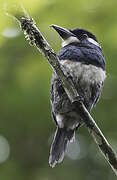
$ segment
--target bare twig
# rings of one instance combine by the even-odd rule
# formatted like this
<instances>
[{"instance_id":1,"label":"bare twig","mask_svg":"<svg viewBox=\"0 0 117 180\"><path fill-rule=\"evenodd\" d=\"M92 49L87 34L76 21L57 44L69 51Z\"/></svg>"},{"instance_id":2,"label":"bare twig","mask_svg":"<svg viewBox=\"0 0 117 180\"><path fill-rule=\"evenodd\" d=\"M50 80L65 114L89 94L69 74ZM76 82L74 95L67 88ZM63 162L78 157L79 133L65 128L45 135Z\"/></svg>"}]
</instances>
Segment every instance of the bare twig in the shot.
<instances>
[{"instance_id":1,"label":"bare twig","mask_svg":"<svg viewBox=\"0 0 117 180\"><path fill-rule=\"evenodd\" d=\"M89 113L83 104L82 101L80 101L78 97L79 97L78 93L71 79L67 77L66 76L63 72L58 60L58 58L56 54L45 39L39 30L36 26L36 24L33 19L29 17L29 16L25 10L21 5L19 13L17 15L16 10L14 14L12 10L12 16L14 16L18 21L22 30L24 31L25 37L29 40L30 44L34 45L46 58L58 76L61 81L62 85L65 90L67 95L70 100L75 106L79 111L79 113L84 122L88 129L95 142L98 146L100 150L104 156L107 161L110 165L112 169L115 173L117 176L117 158L116 154L113 150L109 143L108 143L106 139L97 125L94 120Z\"/></svg>"}]
</instances>

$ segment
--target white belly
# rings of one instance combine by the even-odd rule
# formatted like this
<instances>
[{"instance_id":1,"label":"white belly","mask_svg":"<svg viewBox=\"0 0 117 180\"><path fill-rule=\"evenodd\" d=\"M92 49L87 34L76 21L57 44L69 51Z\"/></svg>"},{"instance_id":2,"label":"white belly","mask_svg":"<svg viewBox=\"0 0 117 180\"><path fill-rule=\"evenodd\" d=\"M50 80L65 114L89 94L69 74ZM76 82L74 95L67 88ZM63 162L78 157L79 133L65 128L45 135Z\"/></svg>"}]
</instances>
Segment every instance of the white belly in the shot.
<instances>
[{"instance_id":1,"label":"white belly","mask_svg":"<svg viewBox=\"0 0 117 180\"><path fill-rule=\"evenodd\" d=\"M74 77L74 76L79 79L82 79L82 81L89 84L91 83L91 84L95 83L99 84L97 83L101 84L100 83L102 84L102 81L103 83L106 77L106 74L104 70L103 69L90 64L90 65L83 64L79 62L75 62L68 60L61 60L60 63L69 74Z\"/></svg>"}]
</instances>

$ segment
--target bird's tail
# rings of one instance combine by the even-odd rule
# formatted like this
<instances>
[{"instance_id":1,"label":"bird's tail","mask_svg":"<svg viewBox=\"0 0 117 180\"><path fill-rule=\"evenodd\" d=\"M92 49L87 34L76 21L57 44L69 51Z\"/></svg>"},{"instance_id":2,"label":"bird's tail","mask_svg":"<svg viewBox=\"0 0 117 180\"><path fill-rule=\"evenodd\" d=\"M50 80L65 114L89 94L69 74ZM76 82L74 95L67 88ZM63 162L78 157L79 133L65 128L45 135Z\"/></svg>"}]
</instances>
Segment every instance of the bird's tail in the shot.
<instances>
[{"instance_id":1,"label":"bird's tail","mask_svg":"<svg viewBox=\"0 0 117 180\"><path fill-rule=\"evenodd\" d=\"M52 145L51 146L50 152L49 163L51 167L53 167L57 164L55 163L60 163L63 159L64 158L64 154L66 150L67 145L69 141L72 142L75 136L73 135L75 135L75 131L73 130L68 130L64 128L61 128L57 127L53 141Z\"/></svg>"}]
</instances>

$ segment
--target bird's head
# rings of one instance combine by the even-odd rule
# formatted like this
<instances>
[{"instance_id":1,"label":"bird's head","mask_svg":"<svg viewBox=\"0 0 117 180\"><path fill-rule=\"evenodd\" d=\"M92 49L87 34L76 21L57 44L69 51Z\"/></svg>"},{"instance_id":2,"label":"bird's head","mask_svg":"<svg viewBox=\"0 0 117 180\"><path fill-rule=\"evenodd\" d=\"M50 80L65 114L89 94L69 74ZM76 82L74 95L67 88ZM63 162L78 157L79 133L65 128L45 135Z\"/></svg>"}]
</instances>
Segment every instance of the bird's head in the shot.
<instances>
[{"instance_id":1,"label":"bird's head","mask_svg":"<svg viewBox=\"0 0 117 180\"><path fill-rule=\"evenodd\" d=\"M95 45L99 47L100 47L100 46L96 37L94 34L86 30L81 28L77 28L70 30L67 29L56 25L51 25L51 27L53 27L58 33L61 37L63 42L62 41L62 45L63 47L72 43L79 43L84 41L85 40L86 40Z\"/></svg>"}]
</instances>

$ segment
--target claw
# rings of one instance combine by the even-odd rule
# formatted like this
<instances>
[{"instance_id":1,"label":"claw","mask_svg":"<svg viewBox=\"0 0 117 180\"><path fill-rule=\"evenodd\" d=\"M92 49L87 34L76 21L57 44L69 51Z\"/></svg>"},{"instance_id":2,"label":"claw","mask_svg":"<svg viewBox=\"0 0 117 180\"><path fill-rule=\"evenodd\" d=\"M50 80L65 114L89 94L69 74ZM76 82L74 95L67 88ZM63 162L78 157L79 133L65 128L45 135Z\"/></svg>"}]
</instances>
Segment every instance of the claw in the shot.
<instances>
[{"instance_id":1,"label":"claw","mask_svg":"<svg viewBox=\"0 0 117 180\"><path fill-rule=\"evenodd\" d=\"M83 97L79 95L80 96L78 96L75 98L73 103L78 102L76 101L80 102L84 102L84 98Z\"/></svg>"},{"instance_id":2,"label":"claw","mask_svg":"<svg viewBox=\"0 0 117 180\"><path fill-rule=\"evenodd\" d=\"M73 80L73 77L69 74L67 74L67 78Z\"/></svg>"},{"instance_id":3,"label":"claw","mask_svg":"<svg viewBox=\"0 0 117 180\"><path fill-rule=\"evenodd\" d=\"M83 97L79 95L77 98L78 101L80 102L84 102L84 98Z\"/></svg>"}]
</instances>

